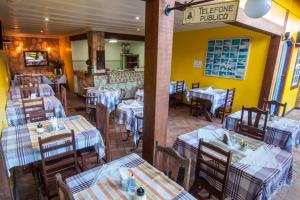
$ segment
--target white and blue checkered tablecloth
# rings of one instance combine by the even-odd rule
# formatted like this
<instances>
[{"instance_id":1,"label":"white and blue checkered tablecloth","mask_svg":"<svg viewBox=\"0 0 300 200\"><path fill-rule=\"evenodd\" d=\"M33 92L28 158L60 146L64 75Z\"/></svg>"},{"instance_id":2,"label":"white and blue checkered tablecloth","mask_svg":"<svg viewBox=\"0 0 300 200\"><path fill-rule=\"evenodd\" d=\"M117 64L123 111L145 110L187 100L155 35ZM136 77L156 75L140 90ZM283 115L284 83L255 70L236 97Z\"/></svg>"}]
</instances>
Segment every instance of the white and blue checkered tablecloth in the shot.
<instances>
[{"instance_id":1,"label":"white and blue checkered tablecloth","mask_svg":"<svg viewBox=\"0 0 300 200\"><path fill-rule=\"evenodd\" d=\"M291 185L292 181L293 165L293 158L292 154L275 146L266 144L262 144L259 148L264 148L266 152L273 154L273 157L280 167L264 167L255 163L250 165L241 163L241 160L233 161L230 168L228 179L228 183L226 191L226 196L239 200L269 200L282 186ZM195 176L194 170L197 160L198 147L199 143L198 131L196 130L189 133L178 136L174 145L174 148L183 156L191 160L192 166L191 175L193 180ZM217 130L227 131L214 126L208 126L198 129L202 131L200 137L211 142L213 137L219 138L224 135ZM260 156L256 156L258 163L265 163L266 156L262 155ZM253 155L258 149L252 152ZM250 143L255 145L255 141ZM242 135L236 134L237 135L243 137ZM232 151L233 155L236 152Z\"/></svg>"},{"instance_id":2,"label":"white and blue checkered tablecloth","mask_svg":"<svg viewBox=\"0 0 300 200\"><path fill-rule=\"evenodd\" d=\"M30 123L30 124L12 127L7 128L2 131L1 143L3 149L3 153L8 172L9 174L9 170L14 167L24 166L32 163L41 159L40 154L39 147L32 145L31 134L28 127L32 126L36 126L37 123ZM105 148L101 133L82 116L78 115L65 118L58 118L58 124L63 124L66 131L75 130L76 149L82 149L88 147L94 146L98 153L100 158L105 157ZM88 129L84 129L84 127L89 127ZM43 136L43 134L40 135Z\"/></svg>"},{"instance_id":3,"label":"white and blue checkered tablecloth","mask_svg":"<svg viewBox=\"0 0 300 200\"><path fill-rule=\"evenodd\" d=\"M224 106L226 99L226 90L217 89L213 89L207 88L208 89L202 88L195 88L197 89L193 89L187 92L187 98L188 100L194 97L194 98L198 98L207 100L211 101L212 104L210 112L214 114L218 108Z\"/></svg>"},{"instance_id":4,"label":"white and blue checkered tablecloth","mask_svg":"<svg viewBox=\"0 0 300 200\"><path fill-rule=\"evenodd\" d=\"M26 120L23 107L22 100L23 99L17 99L15 100L8 100L6 106L6 111L8 123L9 126L13 126L22 125L27 123ZM43 97L45 106L45 110L49 110L54 109L55 115L58 118L66 117L66 115L63 107L59 99L58 100L55 96L52 96L48 97Z\"/></svg>"},{"instance_id":5,"label":"white and blue checkered tablecloth","mask_svg":"<svg viewBox=\"0 0 300 200\"><path fill-rule=\"evenodd\" d=\"M136 144L137 140L138 142L139 136L138 130L143 127L143 121L141 120L140 119L138 123L136 117L134 116L138 114L143 116L143 113L144 105L142 101L134 100L128 100L124 101L118 105L119 115L118 123L121 124L125 124L127 130L133 132L134 134L134 141ZM126 123L125 121L126 119Z\"/></svg>"},{"instance_id":6,"label":"white and blue checkered tablecloth","mask_svg":"<svg viewBox=\"0 0 300 200\"><path fill-rule=\"evenodd\" d=\"M90 96L95 96L98 98L94 100L92 99L90 99L87 103L95 105L98 103L100 103L106 106L107 106L109 113L110 113L115 110L116 106L117 105L118 105L120 97L120 91L116 89L112 88L89 88L87 91L87 95Z\"/></svg>"},{"instance_id":7,"label":"white and blue checkered tablecloth","mask_svg":"<svg viewBox=\"0 0 300 200\"><path fill-rule=\"evenodd\" d=\"M91 187L97 177L98 171L104 166L100 166L95 168L94 168L71 177L66 179L67 186L68 186L70 190L73 195L86 189ZM132 168L136 167L141 164L145 163L146 161L136 154L131 154L126 156L108 163L106 165L107 169L117 169L121 167L125 167ZM183 189L173 200L196 200L193 196ZM147 189L147 185L143 186Z\"/></svg>"},{"instance_id":8,"label":"white and blue checkered tablecloth","mask_svg":"<svg viewBox=\"0 0 300 200\"><path fill-rule=\"evenodd\" d=\"M283 117L277 117L276 115L272 121L268 121L267 124L266 133L264 141L269 144L272 144L280 147L281 148L290 152L292 152L292 146L294 145L299 148L300 142L300 122L295 120L290 119ZM224 124L224 128L228 129L229 130L236 130L239 119L240 121L241 115L241 111L236 111L238 112L233 113L226 118ZM244 115L244 120L248 116L246 112Z\"/></svg>"},{"instance_id":9,"label":"white and blue checkered tablecloth","mask_svg":"<svg viewBox=\"0 0 300 200\"><path fill-rule=\"evenodd\" d=\"M55 94L51 86L47 84L39 84L39 93L40 97L45 97L54 96ZM10 92L10 99L12 100L21 99L21 97L20 86L11 86L10 89L9 94Z\"/></svg>"}]
</instances>

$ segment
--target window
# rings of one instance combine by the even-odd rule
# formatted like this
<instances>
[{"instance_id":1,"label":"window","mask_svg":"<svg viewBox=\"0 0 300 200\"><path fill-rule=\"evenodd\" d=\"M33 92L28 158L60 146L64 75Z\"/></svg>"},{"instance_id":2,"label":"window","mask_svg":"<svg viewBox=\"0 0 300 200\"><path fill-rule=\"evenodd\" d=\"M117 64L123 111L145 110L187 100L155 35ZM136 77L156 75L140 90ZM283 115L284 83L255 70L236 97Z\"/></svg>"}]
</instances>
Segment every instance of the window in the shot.
<instances>
[{"instance_id":1,"label":"window","mask_svg":"<svg viewBox=\"0 0 300 200\"><path fill-rule=\"evenodd\" d=\"M291 89L297 88L299 84L300 72L300 52L298 48L298 53L297 55L296 62L294 70L293 78L292 80Z\"/></svg>"}]
</instances>

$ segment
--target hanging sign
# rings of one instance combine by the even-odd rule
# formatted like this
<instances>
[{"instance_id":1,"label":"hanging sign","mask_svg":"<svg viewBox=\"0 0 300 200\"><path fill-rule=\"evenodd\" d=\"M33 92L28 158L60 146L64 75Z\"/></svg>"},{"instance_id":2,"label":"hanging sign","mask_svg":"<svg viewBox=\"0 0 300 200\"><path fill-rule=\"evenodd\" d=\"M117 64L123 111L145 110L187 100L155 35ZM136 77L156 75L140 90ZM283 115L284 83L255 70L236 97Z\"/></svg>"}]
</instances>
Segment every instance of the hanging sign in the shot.
<instances>
[{"instance_id":1,"label":"hanging sign","mask_svg":"<svg viewBox=\"0 0 300 200\"><path fill-rule=\"evenodd\" d=\"M191 7L186 9L184 12L183 24L204 23L228 22L234 22L236 19L239 6L239 1L227 1L227 2L198 6Z\"/></svg>"}]
</instances>

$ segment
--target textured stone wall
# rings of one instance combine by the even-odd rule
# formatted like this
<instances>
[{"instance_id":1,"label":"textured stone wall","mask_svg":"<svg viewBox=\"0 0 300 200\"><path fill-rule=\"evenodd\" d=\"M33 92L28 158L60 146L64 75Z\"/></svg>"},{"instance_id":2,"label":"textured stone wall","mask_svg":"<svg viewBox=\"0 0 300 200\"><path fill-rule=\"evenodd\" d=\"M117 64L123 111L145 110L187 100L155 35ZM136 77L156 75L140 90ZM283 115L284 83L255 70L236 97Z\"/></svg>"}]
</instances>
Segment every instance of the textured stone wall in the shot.
<instances>
[{"instance_id":1,"label":"textured stone wall","mask_svg":"<svg viewBox=\"0 0 300 200\"><path fill-rule=\"evenodd\" d=\"M12 43L6 45L6 50L12 75L16 73L39 73L52 72L54 71L53 67L56 60L60 59L59 40L52 38L45 38L23 37L11 37L8 39L12 40ZM23 51L28 51L30 50L39 50L48 51L49 66L41 67L25 67L25 63L24 58Z\"/></svg>"}]
</instances>

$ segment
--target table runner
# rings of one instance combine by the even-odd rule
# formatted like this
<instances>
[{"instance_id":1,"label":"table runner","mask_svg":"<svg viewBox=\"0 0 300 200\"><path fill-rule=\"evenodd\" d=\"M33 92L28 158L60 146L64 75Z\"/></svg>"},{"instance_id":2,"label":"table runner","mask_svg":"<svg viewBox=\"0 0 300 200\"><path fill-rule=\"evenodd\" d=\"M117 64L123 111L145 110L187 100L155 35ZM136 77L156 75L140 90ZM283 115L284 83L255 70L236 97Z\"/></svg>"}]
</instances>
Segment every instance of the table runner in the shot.
<instances>
[{"instance_id":1,"label":"table runner","mask_svg":"<svg viewBox=\"0 0 300 200\"><path fill-rule=\"evenodd\" d=\"M9 126L13 126L22 125L27 123L26 120L23 108L22 99L18 99L14 100L8 100L6 106L6 111L8 123ZM45 106L45 110L49 110L54 109L55 115L58 118L66 117L66 115L63 107L59 99L58 100L55 96L52 96L48 97L43 97Z\"/></svg>"},{"instance_id":2,"label":"table runner","mask_svg":"<svg viewBox=\"0 0 300 200\"><path fill-rule=\"evenodd\" d=\"M246 200L259 199L266 200L270 198L274 193L284 185L290 185L292 180L293 163L293 159L292 154L286 151L280 149L272 145L265 144L261 147L265 148L269 151L274 152L274 157L276 158L278 163L282 166L282 170L257 166L247 165L238 162L234 163L230 166L230 170L228 180L226 195L234 199L241 200ZM190 133L178 136L174 145L174 148L183 156L187 158L191 159L192 164L192 168L191 172L193 172L195 168L198 148L199 140L197 130ZM214 126L208 126L201 129L216 130L219 129ZM194 178L195 174L192 173L192 179ZM259 157L256 159L260 159L263 157ZM240 136L237 133L236 136Z\"/></svg>"},{"instance_id":3,"label":"table runner","mask_svg":"<svg viewBox=\"0 0 300 200\"><path fill-rule=\"evenodd\" d=\"M23 125L19 126L11 127L3 129L1 141L2 145L7 168L9 172L9 170L14 167L23 166L32 163L41 159L40 154L39 148L37 146L33 147L31 142L29 129L28 129L27 125ZM105 153L104 150L105 146L100 132L94 127L91 124L87 127L93 127L84 130L78 128L77 123L85 123L87 122L85 118L80 115L57 119L59 124L68 124L70 130L71 129L79 129L80 131L75 134L76 144L76 149L81 149L87 147L94 146L98 153L100 158L104 157ZM33 126L30 123L29 126Z\"/></svg>"},{"instance_id":4,"label":"table runner","mask_svg":"<svg viewBox=\"0 0 300 200\"><path fill-rule=\"evenodd\" d=\"M171 180L149 164L137 155L135 154L131 154L124 157L113 161L107 164L110 168L117 169L120 167L128 167L135 174L137 183L139 186L144 185L146 194L151 199L196 199L193 197L180 186ZM97 175L98 170L101 170L102 166L100 166L66 179L67 184L75 198L76 199L82 199L81 196L85 199L89 199L92 194L96 195L95 199L130 199L125 193L118 189L120 183L116 183L112 181L108 181L106 179L98 185L92 186L93 181ZM104 195L102 191L106 189L108 192Z\"/></svg>"},{"instance_id":5,"label":"table runner","mask_svg":"<svg viewBox=\"0 0 300 200\"><path fill-rule=\"evenodd\" d=\"M89 88L87 91L87 95L90 96L95 96L98 98L94 100L92 99L90 99L87 103L95 105L98 103L100 103L106 106L107 106L109 113L110 113L115 110L116 105L119 103L120 93L120 91L116 89L112 88Z\"/></svg>"},{"instance_id":6,"label":"table runner","mask_svg":"<svg viewBox=\"0 0 300 200\"><path fill-rule=\"evenodd\" d=\"M272 144L280 147L281 148L290 152L292 152L292 146L294 145L298 148L300 144L300 122L295 120L290 119L283 117L274 117L274 120L270 121L267 122L266 134L265 137L264 141L269 144ZM224 124L224 128L228 129L229 130L236 130L238 121L240 120L241 116L241 111L238 111L226 117ZM245 119L247 118L247 112L245 112L244 120Z\"/></svg>"},{"instance_id":7,"label":"table runner","mask_svg":"<svg viewBox=\"0 0 300 200\"><path fill-rule=\"evenodd\" d=\"M226 91L224 90L219 89L201 88L195 88L197 89L193 89L187 92L187 98L188 100L194 97L194 98L198 98L208 100L212 103L210 112L214 114L218 108L224 106L226 99Z\"/></svg>"},{"instance_id":8,"label":"table runner","mask_svg":"<svg viewBox=\"0 0 300 200\"><path fill-rule=\"evenodd\" d=\"M39 84L39 93L40 97L45 97L54 96L55 94L51 86L47 84ZM21 99L20 86L11 86L10 89L10 99L12 100Z\"/></svg>"},{"instance_id":9,"label":"table runner","mask_svg":"<svg viewBox=\"0 0 300 200\"><path fill-rule=\"evenodd\" d=\"M143 122L141 119L137 125L137 119L136 121L135 115L140 114L138 115L143 115L143 111L144 105L143 107L143 102L135 100L126 100L128 101L124 101L118 105L119 112L120 110L118 123L120 124L124 124L125 119L126 120L125 124L126 128L128 131L132 131L134 134L134 139L133 137L135 144L136 144L139 138L139 135L138 130L143 127ZM139 127L136 126L140 125L139 126Z\"/></svg>"}]
</instances>

